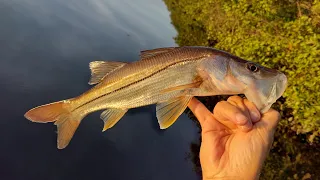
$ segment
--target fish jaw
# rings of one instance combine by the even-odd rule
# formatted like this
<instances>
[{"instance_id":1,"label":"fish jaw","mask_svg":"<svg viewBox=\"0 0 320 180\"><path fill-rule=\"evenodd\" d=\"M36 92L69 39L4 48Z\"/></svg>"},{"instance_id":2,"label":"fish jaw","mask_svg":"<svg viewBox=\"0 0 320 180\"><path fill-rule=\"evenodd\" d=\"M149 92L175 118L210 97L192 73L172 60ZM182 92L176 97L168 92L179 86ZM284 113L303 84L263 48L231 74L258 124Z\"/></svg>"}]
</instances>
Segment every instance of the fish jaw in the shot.
<instances>
[{"instance_id":1,"label":"fish jaw","mask_svg":"<svg viewBox=\"0 0 320 180\"><path fill-rule=\"evenodd\" d=\"M262 81L258 83L253 84L249 87L247 89L244 93L248 100L254 103L261 113L264 113L268 111L271 107L273 103L274 103L281 97L285 90L287 86L287 78L283 73L279 72L279 74L274 78L269 81L273 81L272 80L275 82L270 86L270 90L266 91L264 90L268 89L268 84L267 86L263 86L263 84L267 84L269 83L265 82Z\"/></svg>"},{"instance_id":2,"label":"fish jaw","mask_svg":"<svg viewBox=\"0 0 320 180\"><path fill-rule=\"evenodd\" d=\"M261 112L263 113L267 112L270 108L272 104L276 102L276 100L280 98L284 92L287 86L287 77L282 73L280 73L280 74L277 81L274 84L271 91L269 96L266 102L265 107L261 107Z\"/></svg>"}]
</instances>

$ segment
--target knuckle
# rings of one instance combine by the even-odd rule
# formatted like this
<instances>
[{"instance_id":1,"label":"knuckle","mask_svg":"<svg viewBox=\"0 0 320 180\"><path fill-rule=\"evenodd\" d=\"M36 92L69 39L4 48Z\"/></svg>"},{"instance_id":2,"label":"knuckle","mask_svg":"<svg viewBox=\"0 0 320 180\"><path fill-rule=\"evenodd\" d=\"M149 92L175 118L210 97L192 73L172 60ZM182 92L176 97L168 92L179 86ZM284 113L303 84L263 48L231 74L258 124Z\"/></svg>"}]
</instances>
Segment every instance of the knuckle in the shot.
<instances>
[{"instance_id":1,"label":"knuckle","mask_svg":"<svg viewBox=\"0 0 320 180\"><path fill-rule=\"evenodd\" d=\"M214 109L214 111L216 111L220 109L222 109L229 103L226 101L219 101L216 105Z\"/></svg>"},{"instance_id":2,"label":"knuckle","mask_svg":"<svg viewBox=\"0 0 320 180\"><path fill-rule=\"evenodd\" d=\"M243 101L243 99L239 96L232 96L228 98L227 101L230 101L228 102L232 101L238 103Z\"/></svg>"},{"instance_id":3,"label":"knuckle","mask_svg":"<svg viewBox=\"0 0 320 180\"><path fill-rule=\"evenodd\" d=\"M226 101L221 101L217 103L216 106L221 107L219 106L224 106L229 103Z\"/></svg>"}]
</instances>

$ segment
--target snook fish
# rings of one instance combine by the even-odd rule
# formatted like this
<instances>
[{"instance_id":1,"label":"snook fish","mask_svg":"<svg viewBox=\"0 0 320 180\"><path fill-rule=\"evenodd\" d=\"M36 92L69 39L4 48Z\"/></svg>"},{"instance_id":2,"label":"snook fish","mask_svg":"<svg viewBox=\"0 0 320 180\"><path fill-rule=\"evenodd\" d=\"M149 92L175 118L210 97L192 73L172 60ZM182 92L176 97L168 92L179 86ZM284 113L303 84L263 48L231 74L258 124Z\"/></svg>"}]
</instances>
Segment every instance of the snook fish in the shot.
<instances>
[{"instance_id":1,"label":"snook fish","mask_svg":"<svg viewBox=\"0 0 320 180\"><path fill-rule=\"evenodd\" d=\"M114 126L125 114L129 109L148 105L152 104L156 104L156 115L161 129L167 128L173 124L186 108L188 103L193 96L206 96L221 95L244 94L249 101L253 102L262 113L267 111L271 106L283 93L287 84L287 79L285 75L279 71L261 66L253 62L247 61L226 52L206 47L188 47L172 47L141 51L140 60L132 63L109 61L94 61L89 64L92 76L88 84L98 84L80 96L40 106L29 110L24 116L31 121L44 123L51 122L55 122L58 134L57 141L57 145L58 149L63 149L68 145L80 123L83 118L90 113L100 110L104 110L100 116L104 123L103 131Z\"/></svg>"}]
</instances>

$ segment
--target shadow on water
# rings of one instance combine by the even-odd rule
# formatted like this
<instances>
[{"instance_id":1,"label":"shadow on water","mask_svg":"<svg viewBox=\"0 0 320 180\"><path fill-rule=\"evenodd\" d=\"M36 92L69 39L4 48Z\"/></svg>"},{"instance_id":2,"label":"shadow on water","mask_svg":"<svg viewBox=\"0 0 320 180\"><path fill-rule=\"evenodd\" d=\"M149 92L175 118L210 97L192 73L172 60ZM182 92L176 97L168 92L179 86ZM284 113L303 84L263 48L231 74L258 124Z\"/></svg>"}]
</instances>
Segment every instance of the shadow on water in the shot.
<instances>
[{"instance_id":1,"label":"shadow on water","mask_svg":"<svg viewBox=\"0 0 320 180\"><path fill-rule=\"evenodd\" d=\"M160 129L158 122L158 120L156 116L156 106L154 105L149 105L144 107L132 109L129 111L127 112L130 114L138 114L145 113L149 115L150 117L151 118L147 120L150 121L151 121L151 128L160 135L162 135L167 130L164 130Z\"/></svg>"}]
</instances>

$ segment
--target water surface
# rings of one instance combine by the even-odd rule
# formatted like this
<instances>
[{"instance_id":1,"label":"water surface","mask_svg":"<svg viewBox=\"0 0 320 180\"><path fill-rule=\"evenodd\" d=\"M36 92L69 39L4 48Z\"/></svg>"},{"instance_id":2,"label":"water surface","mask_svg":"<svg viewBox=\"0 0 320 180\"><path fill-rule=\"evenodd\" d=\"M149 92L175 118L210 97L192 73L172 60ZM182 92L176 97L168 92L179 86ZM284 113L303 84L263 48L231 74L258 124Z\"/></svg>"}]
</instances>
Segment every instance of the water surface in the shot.
<instances>
[{"instance_id":1,"label":"water surface","mask_svg":"<svg viewBox=\"0 0 320 180\"><path fill-rule=\"evenodd\" d=\"M155 115L155 105L131 110L111 129L102 133L103 122L99 118L98 112L89 115L82 122L68 147L63 150L56 149L56 128L52 123L43 124L31 123L22 116L28 110L36 106L76 96L89 89L88 81L90 77L88 66L89 62L95 60L117 60L131 62L137 60L140 50L169 46L177 46L172 38L177 34L170 22L169 14L163 2L159 0L67 0L1 0L0 5L0 99L1 114L0 127L1 138L0 161L0 175L1 179L108 179L157 179L162 180L197 179L196 175L192 170L192 163L186 159L191 141L195 140L197 135L197 127L184 113L173 126L166 130L160 130Z\"/></svg>"}]
</instances>

